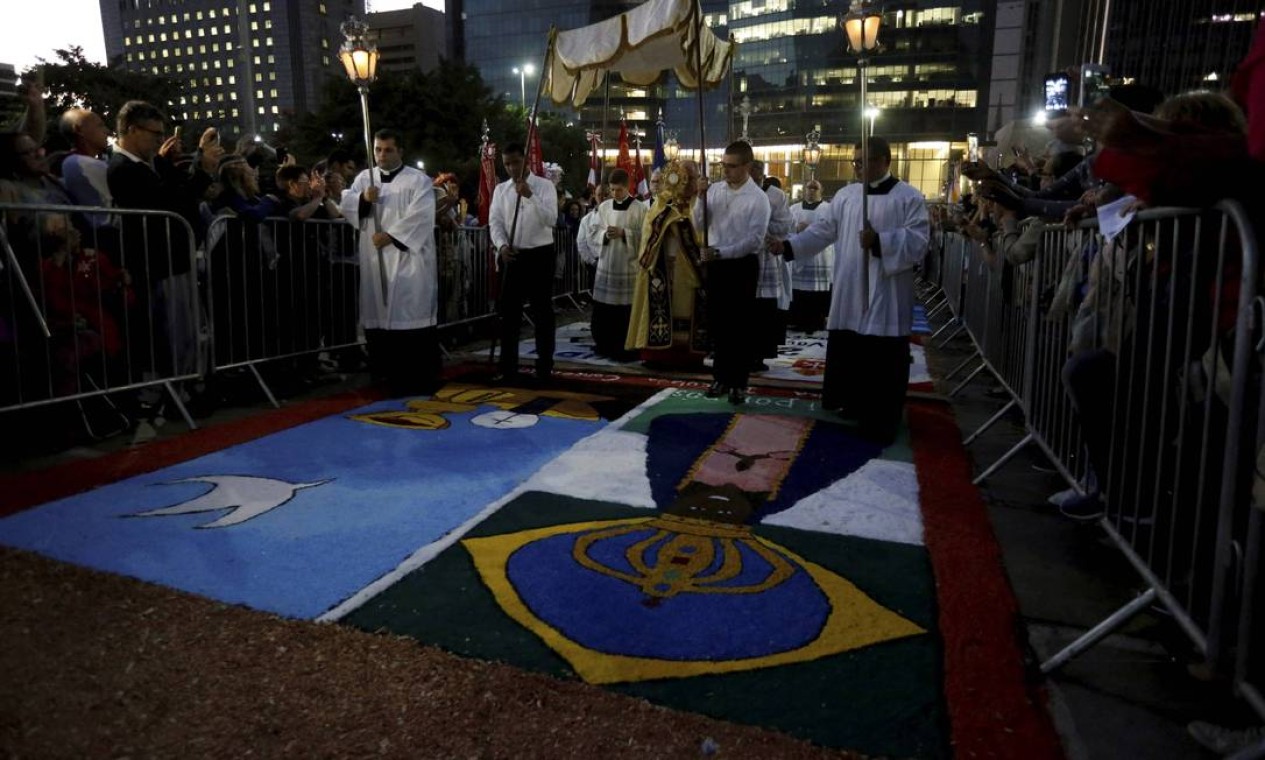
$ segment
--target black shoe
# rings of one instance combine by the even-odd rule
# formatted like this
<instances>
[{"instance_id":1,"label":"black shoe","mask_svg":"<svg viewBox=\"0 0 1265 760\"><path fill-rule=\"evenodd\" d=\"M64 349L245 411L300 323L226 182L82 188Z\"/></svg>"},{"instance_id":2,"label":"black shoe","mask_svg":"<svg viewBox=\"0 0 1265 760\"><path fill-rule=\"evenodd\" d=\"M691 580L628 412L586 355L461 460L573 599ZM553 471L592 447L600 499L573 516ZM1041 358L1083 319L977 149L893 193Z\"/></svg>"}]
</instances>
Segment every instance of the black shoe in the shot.
<instances>
[{"instance_id":1,"label":"black shoe","mask_svg":"<svg viewBox=\"0 0 1265 760\"><path fill-rule=\"evenodd\" d=\"M728 393L728 400L731 405L740 405L745 403L746 393L746 388L731 388Z\"/></svg>"},{"instance_id":2,"label":"black shoe","mask_svg":"<svg viewBox=\"0 0 1265 760\"><path fill-rule=\"evenodd\" d=\"M758 361L751 364L750 372L754 373L768 371L771 367L764 361Z\"/></svg>"},{"instance_id":3,"label":"black shoe","mask_svg":"<svg viewBox=\"0 0 1265 760\"><path fill-rule=\"evenodd\" d=\"M534 383L535 387L542 387L547 386L552 382L553 376L552 371L537 371L534 376Z\"/></svg>"},{"instance_id":4,"label":"black shoe","mask_svg":"<svg viewBox=\"0 0 1265 760\"><path fill-rule=\"evenodd\" d=\"M728 391L728 387L722 383L715 381L713 381L704 395L708 398L717 398L723 395Z\"/></svg>"}]
</instances>

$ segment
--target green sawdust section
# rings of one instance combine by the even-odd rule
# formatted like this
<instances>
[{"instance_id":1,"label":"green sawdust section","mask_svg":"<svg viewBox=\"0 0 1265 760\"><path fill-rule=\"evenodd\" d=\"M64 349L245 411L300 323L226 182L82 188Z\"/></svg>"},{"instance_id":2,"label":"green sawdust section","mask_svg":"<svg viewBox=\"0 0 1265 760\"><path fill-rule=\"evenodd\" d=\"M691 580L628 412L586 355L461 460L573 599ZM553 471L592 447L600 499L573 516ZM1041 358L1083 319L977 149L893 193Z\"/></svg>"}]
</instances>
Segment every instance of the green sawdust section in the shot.
<instances>
[{"instance_id":1,"label":"green sawdust section","mask_svg":"<svg viewBox=\"0 0 1265 760\"><path fill-rule=\"evenodd\" d=\"M941 695L942 655L939 638L933 634L901 639L805 663L731 674L614 685L609 689L671 707L745 724L768 727L824 745L879 755L927 758L949 757L947 718ZM564 661L530 632L508 619L481 581L468 552L457 543L343 620L358 628L406 635L462 655L502 661L569 680L577 678ZM754 532L850 580L876 601L930 631L935 631L936 609L928 556L922 547L760 525ZM490 536L573 522L648 516L647 510L535 492L522 495L472 530L468 537Z\"/></svg>"},{"instance_id":2,"label":"green sawdust section","mask_svg":"<svg viewBox=\"0 0 1265 760\"><path fill-rule=\"evenodd\" d=\"M749 396L743 405L735 407L723 399L707 399L702 391L678 389L672 395L645 409L635 417L619 426L621 430L648 435L651 423L660 416L675 414L735 412L745 414L765 414L807 417L840 425L847 428L851 425L834 412L823 410L817 400L770 396ZM913 456L907 424L902 425L896 441L884 450L880 458L885 460L913 463Z\"/></svg>"}]
</instances>

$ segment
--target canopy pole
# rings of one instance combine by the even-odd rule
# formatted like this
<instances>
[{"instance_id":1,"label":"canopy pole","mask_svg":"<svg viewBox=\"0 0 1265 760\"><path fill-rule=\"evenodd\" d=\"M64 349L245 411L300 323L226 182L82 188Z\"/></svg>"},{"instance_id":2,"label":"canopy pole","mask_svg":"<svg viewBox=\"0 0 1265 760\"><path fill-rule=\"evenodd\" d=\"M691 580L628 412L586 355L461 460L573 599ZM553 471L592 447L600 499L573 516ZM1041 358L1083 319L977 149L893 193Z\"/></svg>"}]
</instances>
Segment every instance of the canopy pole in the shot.
<instances>
[{"instance_id":1,"label":"canopy pole","mask_svg":"<svg viewBox=\"0 0 1265 760\"><path fill-rule=\"evenodd\" d=\"M700 158L699 169L701 177L709 177L706 155L705 120L705 109L703 95L702 44L703 34L705 30L705 20L700 3L696 0L694 4L694 11L697 17L697 26L694 43L696 55L696 79L700 145ZM703 192L701 196L703 225L702 234L703 248L709 247L708 232L709 220L707 200L707 193Z\"/></svg>"},{"instance_id":2,"label":"canopy pole","mask_svg":"<svg viewBox=\"0 0 1265 760\"><path fill-rule=\"evenodd\" d=\"M610 70L604 70L605 87L602 116L602 121L601 136L604 141L607 130L610 94ZM602 170L605 171L605 160L603 155L601 159ZM598 176L598 183L599 187L602 183L602 177Z\"/></svg>"}]
</instances>

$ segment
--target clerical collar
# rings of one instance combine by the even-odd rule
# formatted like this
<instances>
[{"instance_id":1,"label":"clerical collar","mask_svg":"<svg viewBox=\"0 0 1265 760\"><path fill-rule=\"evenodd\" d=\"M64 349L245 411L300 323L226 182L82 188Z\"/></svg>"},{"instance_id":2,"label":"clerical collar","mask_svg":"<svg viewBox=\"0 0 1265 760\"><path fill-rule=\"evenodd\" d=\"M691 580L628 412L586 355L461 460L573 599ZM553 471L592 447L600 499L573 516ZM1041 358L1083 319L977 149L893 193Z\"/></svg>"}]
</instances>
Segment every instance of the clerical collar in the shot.
<instances>
[{"instance_id":1,"label":"clerical collar","mask_svg":"<svg viewBox=\"0 0 1265 760\"><path fill-rule=\"evenodd\" d=\"M389 171L381 169L379 169L381 182L385 183L389 183L398 176L404 167L403 163L394 169Z\"/></svg>"},{"instance_id":2,"label":"clerical collar","mask_svg":"<svg viewBox=\"0 0 1265 760\"><path fill-rule=\"evenodd\" d=\"M612 199L614 210L623 211L629 208L634 200L633 196L629 195L623 201L613 200Z\"/></svg>"},{"instance_id":3,"label":"clerical collar","mask_svg":"<svg viewBox=\"0 0 1265 760\"><path fill-rule=\"evenodd\" d=\"M899 181L888 173L879 182L870 183L866 189L866 193L872 195L887 195L897 185Z\"/></svg>"},{"instance_id":4,"label":"clerical collar","mask_svg":"<svg viewBox=\"0 0 1265 760\"><path fill-rule=\"evenodd\" d=\"M822 201L811 202L805 201L802 204L802 208L805 210L813 210L819 206Z\"/></svg>"}]
</instances>

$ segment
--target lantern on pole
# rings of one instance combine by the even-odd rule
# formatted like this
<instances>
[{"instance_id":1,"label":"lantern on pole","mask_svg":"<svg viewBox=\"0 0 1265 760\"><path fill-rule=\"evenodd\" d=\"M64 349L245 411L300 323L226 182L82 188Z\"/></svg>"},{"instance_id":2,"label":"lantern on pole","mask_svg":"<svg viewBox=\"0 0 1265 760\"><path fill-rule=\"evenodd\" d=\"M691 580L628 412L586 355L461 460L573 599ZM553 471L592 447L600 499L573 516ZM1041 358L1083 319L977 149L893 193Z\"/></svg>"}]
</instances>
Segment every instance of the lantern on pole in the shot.
<instances>
[{"instance_id":1,"label":"lantern on pole","mask_svg":"<svg viewBox=\"0 0 1265 760\"><path fill-rule=\"evenodd\" d=\"M376 78L376 72L380 54L376 47L368 40L368 25L352 17L339 26L345 40L339 51L339 57L349 79L358 89L361 105L368 176L370 187L374 186L373 168L375 161L372 132L368 102L369 86ZM382 301L386 306L388 287L386 269L382 248L377 248ZM381 230L379 204L373 203L375 231Z\"/></svg>"},{"instance_id":2,"label":"lantern on pole","mask_svg":"<svg viewBox=\"0 0 1265 760\"><path fill-rule=\"evenodd\" d=\"M868 207L868 182L869 144L867 128L867 56L877 49L879 32L882 20L881 13L865 0L854 0L849 11L841 19L840 24L844 31L850 48L858 57L858 70L860 82L860 100L858 107L861 130L861 148L862 216L864 228L869 228ZM869 298L869 261L863 261L861 266L863 295L862 302L863 313L868 312ZM868 251L861 250L861 256L868 258Z\"/></svg>"},{"instance_id":3,"label":"lantern on pole","mask_svg":"<svg viewBox=\"0 0 1265 760\"><path fill-rule=\"evenodd\" d=\"M806 142L803 151L803 160L807 170L807 180L810 181L815 178L815 172L821 158L822 152L819 142L821 134L819 125L814 125L813 130L808 133L805 138Z\"/></svg>"}]
</instances>

